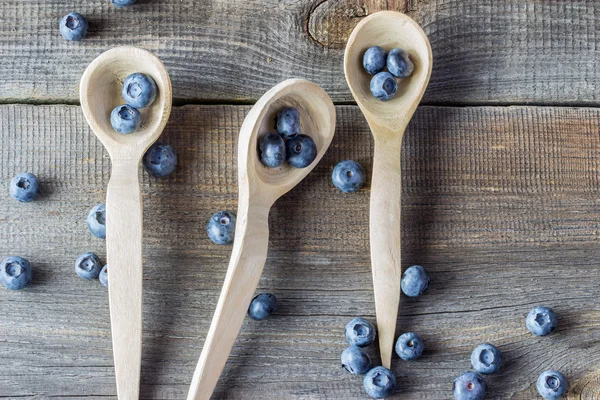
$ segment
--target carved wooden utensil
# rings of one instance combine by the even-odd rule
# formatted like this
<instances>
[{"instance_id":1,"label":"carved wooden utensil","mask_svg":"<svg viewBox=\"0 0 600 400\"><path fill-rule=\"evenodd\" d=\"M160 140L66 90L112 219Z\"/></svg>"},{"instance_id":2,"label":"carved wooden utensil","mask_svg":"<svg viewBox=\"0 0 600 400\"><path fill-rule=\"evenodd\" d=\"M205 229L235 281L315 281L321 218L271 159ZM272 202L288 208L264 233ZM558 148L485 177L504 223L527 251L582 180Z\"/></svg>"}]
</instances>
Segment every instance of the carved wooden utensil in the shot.
<instances>
[{"instance_id":1,"label":"carved wooden utensil","mask_svg":"<svg viewBox=\"0 0 600 400\"><path fill-rule=\"evenodd\" d=\"M238 168L239 198L235 237L232 253L225 281L217 306L189 391L188 400L209 400L212 394L238 334L259 281L267 255L269 230L268 223L268 214L273 203L300 182L318 163L329 146L333 137L336 117L334 107L329 97L322 88L306 80L292 79L278 84L261 97L248 114L241 128L238 147ZM273 169L265 167L259 159L258 140L261 135L273 131L275 114L286 105L297 108L300 113L301 131L314 139L318 151L316 159L307 168L297 169L285 164L281 167Z\"/></svg>"},{"instance_id":2,"label":"carved wooden utensil","mask_svg":"<svg viewBox=\"0 0 600 400\"><path fill-rule=\"evenodd\" d=\"M169 118L172 102L172 91L169 75L160 60L148 51L132 47L118 47L103 53L92 62L85 71L80 81L80 99L83 112L92 130L108 151L112 162L112 171L107 191L106 206L106 234L110 308L113 350L118 398L122 400L137 400L139 396L142 336L142 206L138 173L140 161L146 151L160 136ZM143 120L141 128L132 134L122 135L113 130L110 121L110 114L113 108L125 102L121 97L121 89L124 79L133 72L146 73L154 79L158 87L158 95L152 105L141 110Z\"/></svg>"},{"instance_id":3,"label":"carved wooden utensil","mask_svg":"<svg viewBox=\"0 0 600 400\"><path fill-rule=\"evenodd\" d=\"M347 82L356 101L368 122L373 136L375 145L371 186L370 217L370 235L371 257L380 352L383 366L390 368L400 296L401 264L401 145L405 130L422 97L430 78L432 66L432 54L430 44L421 27L405 14L389 11L381 11L364 18L356 27L349 38L345 52L344 69ZM371 46L380 46L387 50L398 47L407 51L416 68L411 76L400 81L396 95L391 101L379 101L370 92L369 85L371 76L364 71L362 61L364 52Z\"/></svg>"}]
</instances>

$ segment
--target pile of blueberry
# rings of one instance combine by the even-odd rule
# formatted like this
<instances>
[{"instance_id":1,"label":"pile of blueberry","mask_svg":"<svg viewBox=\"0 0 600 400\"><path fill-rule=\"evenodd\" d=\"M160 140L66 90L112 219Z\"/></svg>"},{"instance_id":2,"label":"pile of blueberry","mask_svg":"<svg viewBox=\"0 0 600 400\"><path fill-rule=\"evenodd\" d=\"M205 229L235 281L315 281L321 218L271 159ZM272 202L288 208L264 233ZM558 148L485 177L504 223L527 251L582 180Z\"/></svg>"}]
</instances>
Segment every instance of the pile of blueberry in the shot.
<instances>
[{"instance_id":1,"label":"pile of blueberry","mask_svg":"<svg viewBox=\"0 0 600 400\"><path fill-rule=\"evenodd\" d=\"M277 115L275 127L276 132L267 133L260 138L259 143L259 150L261 162L266 166L270 168L275 168L281 166L286 160L292 167L299 168L304 168L310 165L315 159L317 155L317 148L315 142L310 136L300 133L300 116L299 112L296 108L286 107L281 110Z\"/></svg>"},{"instance_id":2,"label":"pile of blueberry","mask_svg":"<svg viewBox=\"0 0 600 400\"><path fill-rule=\"evenodd\" d=\"M143 73L134 73L126 77L124 81L121 95L127 104L120 105L113 109L110 115L110 121L114 130L122 134L129 134L139 129L142 123L142 118L139 109L150 106L156 98L158 89L156 84L152 77Z\"/></svg>"},{"instance_id":3,"label":"pile of blueberry","mask_svg":"<svg viewBox=\"0 0 600 400\"><path fill-rule=\"evenodd\" d=\"M498 371L502 363L502 355L499 349L487 342L476 347L471 356L471 365L476 372L465 372L454 380L453 387L453 393L456 400L484 400L487 390L487 383L481 374L492 374ZM545 336L556 330L558 319L552 309L538 305L532 309L526 318L526 327L537 336ZM556 370L548 370L541 373L537 381L536 386L539 393L545 400L557 400L565 394L568 386L565 376Z\"/></svg>"},{"instance_id":4,"label":"pile of blueberry","mask_svg":"<svg viewBox=\"0 0 600 400\"><path fill-rule=\"evenodd\" d=\"M407 78L413 73L414 65L408 53L402 49L398 48L394 48L387 55L384 49L378 46L373 46L366 50L363 56L363 68L368 74L373 75L370 82L370 90L373 96L380 100L385 101L392 99L396 94L398 87L397 79ZM388 71L384 71L386 67Z\"/></svg>"},{"instance_id":5,"label":"pile of blueberry","mask_svg":"<svg viewBox=\"0 0 600 400\"><path fill-rule=\"evenodd\" d=\"M341 357L342 367L351 374L360 375L365 374L363 385L366 392L370 397L378 399L385 398L393 394L396 390L397 384L395 375L388 369L382 366L372 367L371 357L362 349L374 342L376 335L375 326L364 318L358 317L352 320L346 325L345 332L346 341L350 346L343 351ZM404 294L410 297L415 297L423 293L429 287L430 279L423 267L416 265L406 269L401 280L401 287ZM411 361L418 359L422 355L425 345L419 335L413 332L408 332L399 336L395 345L395 352L402 360Z\"/></svg>"}]
</instances>

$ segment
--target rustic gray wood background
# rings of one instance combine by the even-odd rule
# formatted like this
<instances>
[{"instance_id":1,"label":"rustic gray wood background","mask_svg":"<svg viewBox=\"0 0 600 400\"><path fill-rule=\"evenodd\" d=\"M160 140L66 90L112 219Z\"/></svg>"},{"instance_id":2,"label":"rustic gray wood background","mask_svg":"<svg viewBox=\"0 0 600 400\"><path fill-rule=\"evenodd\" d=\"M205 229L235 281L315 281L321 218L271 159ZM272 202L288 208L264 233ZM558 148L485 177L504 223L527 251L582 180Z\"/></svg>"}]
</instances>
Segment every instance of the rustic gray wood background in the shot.
<instances>
[{"instance_id":1,"label":"rustic gray wood background","mask_svg":"<svg viewBox=\"0 0 600 400\"><path fill-rule=\"evenodd\" d=\"M214 395L214 399L364 399L362 381L339 368L344 326L354 315L374 318L368 235L369 185L356 194L342 194L330 183L331 168L342 159L357 159L370 171L372 146L369 130L346 85L342 69L343 47L351 29L364 16L384 8L406 12L422 24L433 46L434 64L431 84L405 138L403 153L403 265L424 264L433 279L428 293L417 300L402 298L397 330L420 332L427 346L423 358L413 363L392 360L399 384L397 399L450 399L452 378L470 368L469 353L480 342L492 342L501 348L507 361L499 374L488 378L490 399L534 399L537 374L548 368L560 369L570 380L569 399L600 399L600 268L600 134L599 0L201 0L141 0L129 9L117 10L106 0L3 0L0 6L0 195L0 257L22 255L35 265L34 285L21 292L0 291L0 399L116 399L106 290L97 282L82 281L73 272L73 261L80 252L93 251L104 257L105 242L89 235L84 221L88 208L104 199L110 168L108 156L88 128L78 105L77 84L86 65L100 53L116 45L133 44L152 50L163 59L172 77L176 106L162 139L176 148L181 166L165 181L142 175L145 211L144 337L142 399L184 399L226 271L230 248L211 244L203 230L210 213L222 209L236 210L236 137L249 106L267 89L286 78L303 77L322 85L338 105L338 125L332 147L311 175L273 206L269 256L259 290L275 293L281 305L270 320L245 323ZM40 202L20 205L7 195L10 177L25 170L36 173L44 184ZM560 330L547 338L535 338L524 327L524 316L537 303L553 307L559 315ZM74 9L90 18L90 36L80 43L67 43L58 34L59 17Z\"/></svg>"}]
</instances>

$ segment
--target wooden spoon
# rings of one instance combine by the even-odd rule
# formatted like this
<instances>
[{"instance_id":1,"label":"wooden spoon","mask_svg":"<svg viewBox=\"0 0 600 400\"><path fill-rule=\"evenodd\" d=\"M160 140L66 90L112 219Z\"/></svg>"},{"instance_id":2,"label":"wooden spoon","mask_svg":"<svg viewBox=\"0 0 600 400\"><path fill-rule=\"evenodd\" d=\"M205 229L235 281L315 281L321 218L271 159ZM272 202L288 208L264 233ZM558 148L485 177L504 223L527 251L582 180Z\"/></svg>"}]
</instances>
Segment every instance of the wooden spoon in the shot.
<instances>
[{"instance_id":1,"label":"wooden spoon","mask_svg":"<svg viewBox=\"0 0 600 400\"><path fill-rule=\"evenodd\" d=\"M336 117L334 106L325 91L317 85L305 80L291 79L278 84L261 97L249 112L241 128L238 147L238 172L239 194L236 230L232 253L224 284L202 352L191 383L188 400L210 399L242 324L262 273L267 254L269 229L268 224L268 214L273 203L297 184L315 167L329 146L333 137ZM299 109L302 132L312 137L317 145L318 153L311 165L302 169L293 168L287 164L275 169L265 167L259 159L258 140L263 134L274 131L274 118L279 110L287 105Z\"/></svg>"},{"instance_id":2,"label":"wooden spoon","mask_svg":"<svg viewBox=\"0 0 600 400\"><path fill-rule=\"evenodd\" d=\"M390 367L400 295L401 265L401 146L404 132L423 95L430 77L432 66L432 54L429 41L420 26L405 14L389 11L375 13L363 19L356 27L349 38L345 51L344 66L345 76L353 96L368 121L374 140L374 155L371 188L370 215L370 237L372 269L380 351L383 366ZM364 71L362 64L363 53L370 47L378 45L387 50L398 47L407 51L415 66L413 74L399 82L398 92L391 101L379 101L370 92L369 85L371 76Z\"/></svg>"},{"instance_id":3,"label":"wooden spoon","mask_svg":"<svg viewBox=\"0 0 600 400\"><path fill-rule=\"evenodd\" d=\"M110 309L113 347L118 398L122 400L135 400L139 398L142 334L142 204L138 173L140 161L145 152L159 137L169 118L172 102L172 91L169 75L160 60L148 51L132 47L118 47L103 53L92 62L85 71L80 81L80 99L83 112L92 130L108 151L112 162L112 171L107 191L106 206L106 235ZM125 102L121 97L121 89L124 79L133 72L146 73L154 79L158 87L157 98L150 107L141 110L143 121L140 130L128 135L120 134L113 130L109 117L113 108Z\"/></svg>"}]
</instances>

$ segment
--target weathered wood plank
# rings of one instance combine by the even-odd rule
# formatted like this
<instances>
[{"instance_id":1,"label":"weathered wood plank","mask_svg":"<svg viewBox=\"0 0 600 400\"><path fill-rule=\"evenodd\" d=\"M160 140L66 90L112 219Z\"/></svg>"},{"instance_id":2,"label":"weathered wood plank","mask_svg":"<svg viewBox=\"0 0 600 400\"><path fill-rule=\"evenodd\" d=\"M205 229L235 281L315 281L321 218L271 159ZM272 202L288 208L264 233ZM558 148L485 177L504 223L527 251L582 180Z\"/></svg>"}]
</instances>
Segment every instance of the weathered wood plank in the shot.
<instances>
[{"instance_id":1,"label":"weathered wood plank","mask_svg":"<svg viewBox=\"0 0 600 400\"><path fill-rule=\"evenodd\" d=\"M502 1L482 0L323 0L274 2L267 0L211 0L193 1L167 0L141 0L131 9L116 10L107 0L91 2L52 0L4 0L0 6L0 101L78 102L77 84L84 68L98 54L116 45L133 44L155 51L165 62L173 78L174 94L180 104L192 101L254 101L268 89L286 78L301 77L314 81L324 87L335 101L352 101L342 70L343 48L349 33L361 17L382 9L406 11L423 25L431 41L435 61L429 90L424 97L425 103L464 104L582 104L595 105L599 103L600 68L597 63L599 2L591 0L508 0ZM74 9L90 18L90 36L81 43L66 43L58 33L58 22L61 16Z\"/></svg>"},{"instance_id":2,"label":"weathered wood plank","mask_svg":"<svg viewBox=\"0 0 600 400\"><path fill-rule=\"evenodd\" d=\"M600 310L597 301L600 210L599 203L600 110L592 109L511 107L505 108L444 108L420 107L405 137L403 199L403 265L419 263L427 267L433 279L429 292L417 300L402 299L397 331L419 331L426 343L425 356L417 362L405 363L395 358L392 365L400 383L399 399L449 399L452 378L469 367L469 352L482 341L494 342L503 350L507 363L500 374L490 378L490 399L534 399L534 382L541 371L550 367L562 370L571 382L573 398L595 398L600 389L597 366L600 361ZM104 258L104 242L88 235L84 220L89 207L103 199L110 169L108 156L87 127L78 106L0 106L0 258L15 253L31 260L35 268L34 286L22 292L0 291L0 398L115 398L107 294L99 283L83 281L74 274L72 263L81 251L96 251ZM214 397L220 399L365 399L360 380L341 371L338 358L344 347L343 326L353 315L374 316L368 241L368 187L350 196L337 191L330 182L331 168L342 159L358 159L370 171L371 139L365 122L355 106L338 107L338 127L334 142L320 165L298 187L275 204L271 217L270 254L259 289L277 294L281 306L274 317L262 322L246 321ZM203 228L213 210L236 208L236 136L248 106L188 106L175 108L163 139L176 147L181 164L176 174L163 181L143 176L145 215L145 279L142 399L184 399L223 281L230 248L211 244ZM41 202L19 204L7 196L9 178L24 169L38 174L45 185ZM559 313L560 331L544 339L534 338L524 327L524 316L534 304L549 304Z\"/></svg>"}]
</instances>

